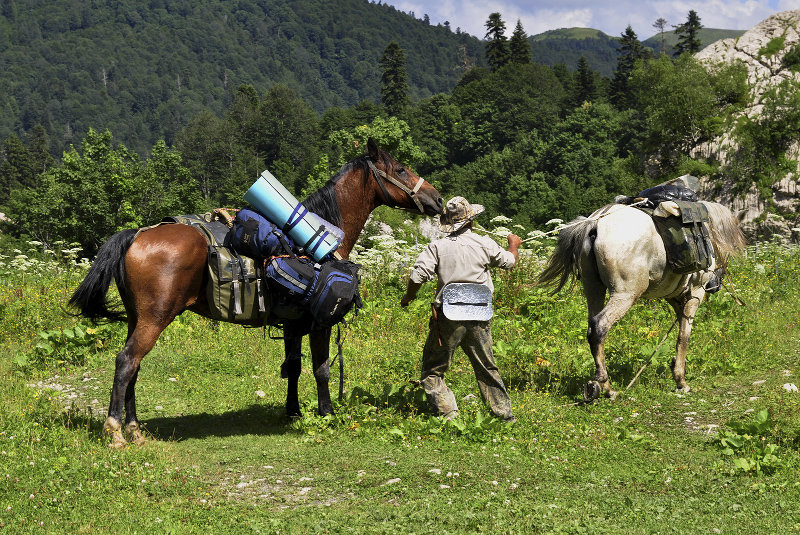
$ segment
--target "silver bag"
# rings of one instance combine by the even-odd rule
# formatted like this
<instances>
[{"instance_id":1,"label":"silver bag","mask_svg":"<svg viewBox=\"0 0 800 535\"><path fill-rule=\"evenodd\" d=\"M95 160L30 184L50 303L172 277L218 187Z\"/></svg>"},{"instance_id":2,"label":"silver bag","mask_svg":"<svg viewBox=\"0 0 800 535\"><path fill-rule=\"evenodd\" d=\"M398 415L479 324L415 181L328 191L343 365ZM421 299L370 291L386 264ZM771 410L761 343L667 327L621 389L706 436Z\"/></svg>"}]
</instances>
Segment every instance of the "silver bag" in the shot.
<instances>
[{"instance_id":1,"label":"silver bag","mask_svg":"<svg viewBox=\"0 0 800 535\"><path fill-rule=\"evenodd\" d=\"M455 321L487 321L492 318L493 313L492 306L492 292L488 286L476 283L449 283L443 289L442 294L443 312L446 318Z\"/></svg>"}]
</instances>

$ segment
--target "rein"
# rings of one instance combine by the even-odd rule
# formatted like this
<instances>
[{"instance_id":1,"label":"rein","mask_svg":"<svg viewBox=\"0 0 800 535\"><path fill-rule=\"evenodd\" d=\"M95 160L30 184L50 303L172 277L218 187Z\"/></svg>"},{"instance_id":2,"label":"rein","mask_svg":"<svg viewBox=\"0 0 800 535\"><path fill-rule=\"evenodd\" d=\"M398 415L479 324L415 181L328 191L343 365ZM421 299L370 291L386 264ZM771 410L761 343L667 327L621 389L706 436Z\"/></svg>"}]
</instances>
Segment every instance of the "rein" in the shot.
<instances>
[{"instance_id":1,"label":"rein","mask_svg":"<svg viewBox=\"0 0 800 535\"><path fill-rule=\"evenodd\" d=\"M389 194L381 177L393 184L409 195L414 202L421 213L424 214L424 209L421 202L416 195L424 182L424 179L420 177L413 189L411 189L394 177L377 168L374 164L371 159L366 159L367 162L372 172L374 177L380 188L386 204L391 206Z\"/></svg>"}]
</instances>

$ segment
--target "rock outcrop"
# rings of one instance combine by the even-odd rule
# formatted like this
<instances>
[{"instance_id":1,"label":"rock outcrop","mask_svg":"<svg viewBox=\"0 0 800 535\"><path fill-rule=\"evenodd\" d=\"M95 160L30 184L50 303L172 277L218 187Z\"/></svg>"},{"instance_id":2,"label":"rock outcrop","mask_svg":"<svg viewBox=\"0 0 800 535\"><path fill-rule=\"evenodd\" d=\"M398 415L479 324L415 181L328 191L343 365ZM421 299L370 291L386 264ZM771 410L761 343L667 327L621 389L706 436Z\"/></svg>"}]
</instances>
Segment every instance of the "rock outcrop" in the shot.
<instances>
[{"instance_id":1,"label":"rock outcrop","mask_svg":"<svg viewBox=\"0 0 800 535\"><path fill-rule=\"evenodd\" d=\"M750 117L758 116L763 107L762 99L767 90L786 80L800 81L800 72L785 65L784 56L795 47L800 45L800 9L778 13L766 19L738 38L717 41L696 54L696 58L709 65L740 61L747 67L750 90L750 103L743 112ZM787 237L791 235L791 228L800 226L798 183L799 168L772 185L772 202L778 212L764 216L765 204L754 189L744 197L732 195L732 187L713 188L714 199L738 211L747 210L744 223L749 233L764 236L777 233ZM735 141L728 136L722 137L697 147L693 154L706 157L713 156L722 163L726 163L726 157ZM800 160L800 131L797 140L786 154L793 160ZM713 190L706 183L708 194Z\"/></svg>"}]
</instances>

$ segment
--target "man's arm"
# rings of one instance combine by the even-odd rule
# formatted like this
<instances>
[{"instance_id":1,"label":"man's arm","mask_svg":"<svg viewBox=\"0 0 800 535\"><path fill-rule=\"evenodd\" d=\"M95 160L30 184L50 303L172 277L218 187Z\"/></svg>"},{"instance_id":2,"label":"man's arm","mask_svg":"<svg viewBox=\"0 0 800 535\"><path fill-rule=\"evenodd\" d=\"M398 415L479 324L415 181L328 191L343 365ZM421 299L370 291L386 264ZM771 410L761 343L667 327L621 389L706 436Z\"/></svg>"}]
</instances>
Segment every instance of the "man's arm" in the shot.
<instances>
[{"instance_id":1,"label":"man's arm","mask_svg":"<svg viewBox=\"0 0 800 535\"><path fill-rule=\"evenodd\" d=\"M400 304L401 307L407 307L409 303L415 299L417 295L418 291L422 285L421 283L417 283L410 280L408 282L406 293L401 299Z\"/></svg>"}]
</instances>

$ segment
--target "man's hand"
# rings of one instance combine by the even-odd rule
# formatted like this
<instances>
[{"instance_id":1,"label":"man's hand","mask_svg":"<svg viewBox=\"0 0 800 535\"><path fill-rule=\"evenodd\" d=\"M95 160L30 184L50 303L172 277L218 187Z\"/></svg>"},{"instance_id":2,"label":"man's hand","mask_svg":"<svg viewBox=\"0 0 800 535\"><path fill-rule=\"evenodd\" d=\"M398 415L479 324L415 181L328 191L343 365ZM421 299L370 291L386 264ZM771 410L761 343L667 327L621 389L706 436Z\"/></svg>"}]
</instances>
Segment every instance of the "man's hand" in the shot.
<instances>
[{"instance_id":1,"label":"man's hand","mask_svg":"<svg viewBox=\"0 0 800 535\"><path fill-rule=\"evenodd\" d=\"M508 251L512 253L515 259L515 263L518 259L518 249L521 244L521 238L516 235L512 233L507 236L508 244L509 244Z\"/></svg>"},{"instance_id":2,"label":"man's hand","mask_svg":"<svg viewBox=\"0 0 800 535\"><path fill-rule=\"evenodd\" d=\"M400 306L404 308L408 306L408 304L416 298L419 288L420 290L421 284L419 283L415 283L409 280L407 285L407 289L405 295L401 299Z\"/></svg>"}]
</instances>

